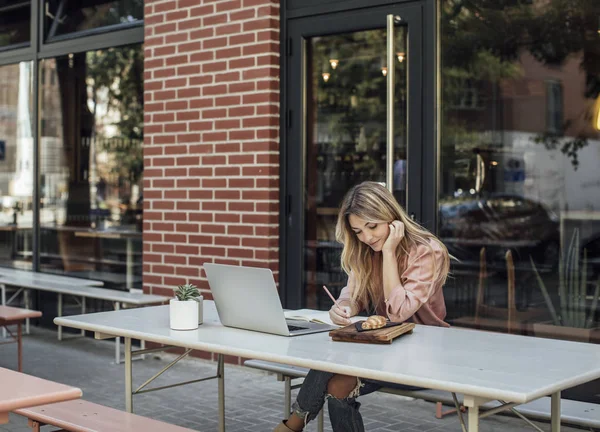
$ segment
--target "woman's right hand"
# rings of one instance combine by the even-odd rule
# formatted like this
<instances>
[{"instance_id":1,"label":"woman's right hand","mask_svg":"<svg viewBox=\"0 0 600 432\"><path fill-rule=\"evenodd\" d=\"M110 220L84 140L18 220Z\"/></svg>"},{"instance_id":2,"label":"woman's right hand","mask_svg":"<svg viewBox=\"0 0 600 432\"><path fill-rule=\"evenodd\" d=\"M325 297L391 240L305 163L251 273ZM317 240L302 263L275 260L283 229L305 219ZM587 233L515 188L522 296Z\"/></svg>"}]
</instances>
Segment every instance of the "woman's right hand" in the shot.
<instances>
[{"instance_id":1,"label":"woman's right hand","mask_svg":"<svg viewBox=\"0 0 600 432\"><path fill-rule=\"evenodd\" d=\"M347 318L350 318L351 309L350 306L343 306L340 308L335 303L329 311L329 315L333 323L337 325L344 326L351 324L351 321Z\"/></svg>"}]
</instances>

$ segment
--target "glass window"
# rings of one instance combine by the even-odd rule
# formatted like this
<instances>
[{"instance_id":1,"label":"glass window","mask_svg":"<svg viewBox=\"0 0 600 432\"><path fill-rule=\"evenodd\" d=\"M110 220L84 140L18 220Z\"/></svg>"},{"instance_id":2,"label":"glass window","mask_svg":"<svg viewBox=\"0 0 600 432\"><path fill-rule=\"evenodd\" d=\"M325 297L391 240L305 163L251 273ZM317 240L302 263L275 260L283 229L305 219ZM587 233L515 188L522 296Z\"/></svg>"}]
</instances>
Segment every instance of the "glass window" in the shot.
<instances>
[{"instance_id":1,"label":"glass window","mask_svg":"<svg viewBox=\"0 0 600 432\"><path fill-rule=\"evenodd\" d=\"M456 0L443 0L441 15L442 100L441 173L439 232L452 254L459 259L453 262L454 276L445 290L449 321L454 324L499 331L592 342L600 342L597 289L600 273L600 118L600 2L464 2ZM469 217L473 213L484 217Z\"/></svg>"},{"instance_id":2,"label":"glass window","mask_svg":"<svg viewBox=\"0 0 600 432\"><path fill-rule=\"evenodd\" d=\"M41 61L40 73L50 76L41 87L41 140L40 145L41 205L40 214L41 226L40 257L42 270L103 280L107 286L124 289L141 288L142 179L143 175L142 143L143 139L143 49L140 45L73 54Z\"/></svg>"},{"instance_id":3,"label":"glass window","mask_svg":"<svg viewBox=\"0 0 600 432\"><path fill-rule=\"evenodd\" d=\"M22 63L0 67L0 265L14 267L31 268L32 226L32 203L34 174L33 169L32 101L32 62L22 62Z\"/></svg>"},{"instance_id":4,"label":"glass window","mask_svg":"<svg viewBox=\"0 0 600 432\"><path fill-rule=\"evenodd\" d=\"M30 16L31 6L30 1L8 0L0 0L0 48L12 45L28 45L30 40Z\"/></svg>"},{"instance_id":5,"label":"glass window","mask_svg":"<svg viewBox=\"0 0 600 432\"><path fill-rule=\"evenodd\" d=\"M45 0L45 10L44 33L48 41L58 36L110 26L125 25L139 23L143 20L143 0Z\"/></svg>"}]
</instances>

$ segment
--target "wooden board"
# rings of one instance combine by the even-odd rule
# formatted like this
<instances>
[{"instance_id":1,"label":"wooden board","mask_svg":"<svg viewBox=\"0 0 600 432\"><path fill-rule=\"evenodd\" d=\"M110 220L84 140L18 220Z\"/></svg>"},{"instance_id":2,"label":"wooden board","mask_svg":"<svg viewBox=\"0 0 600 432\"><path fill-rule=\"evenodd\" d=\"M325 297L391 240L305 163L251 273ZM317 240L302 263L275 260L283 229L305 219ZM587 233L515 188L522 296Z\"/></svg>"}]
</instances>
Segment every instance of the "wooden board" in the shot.
<instances>
[{"instance_id":1,"label":"wooden board","mask_svg":"<svg viewBox=\"0 0 600 432\"><path fill-rule=\"evenodd\" d=\"M335 341L363 343L380 344L391 344L394 339L404 334L412 333L415 326L415 323L406 323L396 326L367 331L358 332L354 324L338 329L329 332L329 336Z\"/></svg>"}]
</instances>

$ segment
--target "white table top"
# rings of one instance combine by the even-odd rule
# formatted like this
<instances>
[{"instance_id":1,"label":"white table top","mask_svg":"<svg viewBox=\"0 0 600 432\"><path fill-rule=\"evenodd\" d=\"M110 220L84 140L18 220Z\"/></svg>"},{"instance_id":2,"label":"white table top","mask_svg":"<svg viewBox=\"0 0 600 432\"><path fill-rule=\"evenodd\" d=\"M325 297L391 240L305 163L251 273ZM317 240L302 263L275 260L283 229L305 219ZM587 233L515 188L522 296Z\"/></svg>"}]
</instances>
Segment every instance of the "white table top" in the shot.
<instances>
[{"instance_id":1,"label":"white table top","mask_svg":"<svg viewBox=\"0 0 600 432\"><path fill-rule=\"evenodd\" d=\"M59 325L98 332L104 335L120 336L218 353L263 360L379 380L460 393L466 395L524 403L600 377L600 346L596 345L454 328L443 328L417 325L413 334L402 336L390 345L379 345L333 342L326 332L294 337L285 337L225 327L221 325L213 302L204 300L204 324L194 331L174 331L169 328L169 306L160 306L55 318L54 322Z\"/></svg>"},{"instance_id":2,"label":"white table top","mask_svg":"<svg viewBox=\"0 0 600 432\"><path fill-rule=\"evenodd\" d=\"M102 286L103 282L101 281L70 277L66 276L46 273L40 273L0 267L0 283L3 283L4 278L13 281L17 280L19 281L23 280L27 283L36 283L53 282L66 285L87 286Z\"/></svg>"},{"instance_id":3,"label":"white table top","mask_svg":"<svg viewBox=\"0 0 600 432\"><path fill-rule=\"evenodd\" d=\"M6 423L8 420L8 412L18 409L58 402L76 399L82 397L82 391L78 388L72 387L62 384L53 382L4 368L0 368L0 381L2 384L0 387L0 423Z\"/></svg>"},{"instance_id":4,"label":"white table top","mask_svg":"<svg viewBox=\"0 0 600 432\"><path fill-rule=\"evenodd\" d=\"M70 295L89 298L101 299L109 301L120 302L135 305L149 305L163 303L171 298L165 296L150 294L146 294L134 292L122 291L100 287L82 285L78 286L74 285L52 282L35 278L8 277L0 275L0 284L12 285L29 289L33 289Z\"/></svg>"}]
</instances>

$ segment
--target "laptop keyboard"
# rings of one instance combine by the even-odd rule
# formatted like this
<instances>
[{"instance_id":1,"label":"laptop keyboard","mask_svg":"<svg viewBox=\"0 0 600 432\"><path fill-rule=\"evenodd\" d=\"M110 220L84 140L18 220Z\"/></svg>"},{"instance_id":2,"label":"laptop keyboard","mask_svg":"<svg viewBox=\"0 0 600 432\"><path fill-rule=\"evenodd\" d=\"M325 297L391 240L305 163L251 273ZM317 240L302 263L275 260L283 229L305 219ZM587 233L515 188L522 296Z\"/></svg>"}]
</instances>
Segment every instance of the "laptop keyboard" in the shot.
<instances>
[{"instance_id":1,"label":"laptop keyboard","mask_svg":"<svg viewBox=\"0 0 600 432\"><path fill-rule=\"evenodd\" d=\"M286 326L288 327L289 331L305 330L309 328L305 327L302 327L291 325Z\"/></svg>"}]
</instances>

